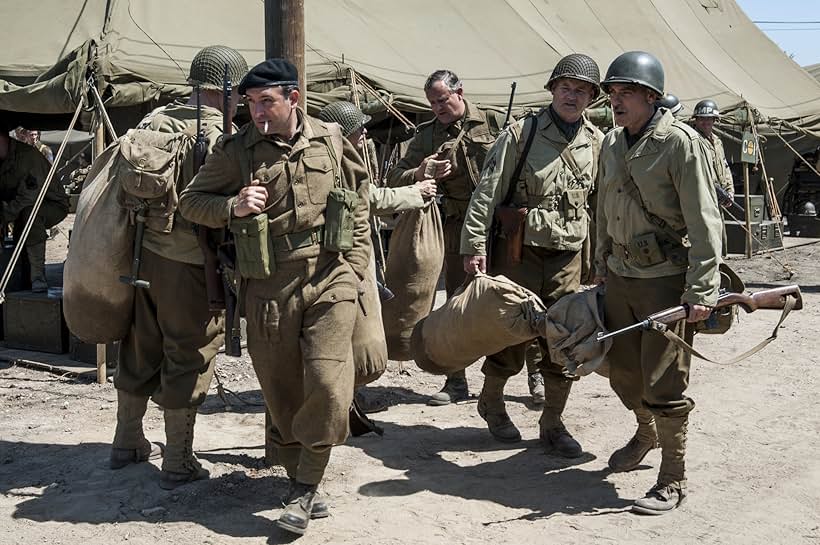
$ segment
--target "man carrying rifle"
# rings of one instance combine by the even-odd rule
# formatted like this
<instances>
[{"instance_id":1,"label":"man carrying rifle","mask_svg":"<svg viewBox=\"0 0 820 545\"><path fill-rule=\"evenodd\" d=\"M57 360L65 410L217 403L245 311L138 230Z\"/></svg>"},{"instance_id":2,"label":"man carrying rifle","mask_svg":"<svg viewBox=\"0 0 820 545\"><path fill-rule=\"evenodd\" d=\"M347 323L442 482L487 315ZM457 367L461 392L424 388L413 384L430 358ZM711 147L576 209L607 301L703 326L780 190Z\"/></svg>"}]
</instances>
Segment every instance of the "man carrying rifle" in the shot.
<instances>
[{"instance_id":1,"label":"man carrying rifle","mask_svg":"<svg viewBox=\"0 0 820 545\"><path fill-rule=\"evenodd\" d=\"M387 182L390 187L405 186L427 179L435 179L442 197L444 216L444 238L445 256L444 261L445 289L449 298L465 279L459 248L460 235L470 198L477 184L486 155L503 126L503 116L500 112L482 111L465 98L462 81L451 70L437 70L428 77L423 88L435 118L418 126L416 134L410 142L407 151L397 165L387 173ZM443 405L468 399L468 386L465 375L463 371L448 377L442 390L431 398L429 405Z\"/></svg>"},{"instance_id":2,"label":"man carrying rifle","mask_svg":"<svg viewBox=\"0 0 820 545\"><path fill-rule=\"evenodd\" d=\"M602 86L609 96L617 128L606 135L601 151L597 209L596 282L606 282L605 323L607 330L616 331L663 309L684 304L688 306L688 318L670 326L670 330L691 344L694 322L707 319L718 298L721 221L713 185L714 177L705 143L691 127L675 119L670 111L655 104L664 91L664 70L658 59L646 52L634 51L622 54L611 63ZM626 445L614 453L608 463L615 472L636 469L647 452L659 441L663 455L656 484L633 505L633 511L645 514L664 514L676 508L686 497L685 455L688 414L695 404L685 393L689 381L690 355L657 332L640 330L616 337L609 352L611 386L627 408L638 413L638 431Z\"/></svg>"},{"instance_id":3,"label":"man carrying rifle","mask_svg":"<svg viewBox=\"0 0 820 545\"><path fill-rule=\"evenodd\" d=\"M487 272L487 253L494 247L489 268L492 274L502 274L533 291L548 305L579 289L582 267L582 247L588 235L588 199L595 186L598 156L602 135L583 115L584 110L599 94L599 69L594 60L584 54L572 54L560 59L545 86L553 93L553 103L536 114L517 122L502 133L489 154L479 184L470 203L461 237L461 250L466 273ZM508 379L522 370L528 342L488 356L482 368L486 379L478 403L478 412L486 421L491 434L500 441L515 442L522 438L506 411L502 392ZM570 459L581 456L582 448L566 429L561 418L572 384L564 369L552 363L545 345L539 365L545 382L545 401L540 422L540 437L548 452ZM489 232L495 216L499 219L500 235Z\"/></svg>"},{"instance_id":4,"label":"man carrying rifle","mask_svg":"<svg viewBox=\"0 0 820 545\"><path fill-rule=\"evenodd\" d=\"M136 289L133 322L130 332L122 342L114 383L118 393L117 426L111 453L110 465L113 469L144 461L160 453L144 438L142 424L149 397L164 409L166 440L160 482L162 488L171 489L190 481L209 477L208 473L195 458L192 447L197 408L205 399L213 374L213 361L224 339L224 326L221 314L210 310L205 286L204 259L191 225L177 213L170 233L145 229L141 259L140 275L151 287ZM222 87L226 64L230 79L237 81L247 73L247 63L239 52L224 46L209 46L197 53L192 62L188 80L195 88L187 103L174 103L154 111L141 122L138 128L168 133L185 133L194 139L199 124L204 134L206 148L209 152L222 134L223 114ZM193 147L186 157L172 191L181 192L193 177L195 161ZM228 106L233 116L239 96L235 92Z\"/></svg>"}]
</instances>

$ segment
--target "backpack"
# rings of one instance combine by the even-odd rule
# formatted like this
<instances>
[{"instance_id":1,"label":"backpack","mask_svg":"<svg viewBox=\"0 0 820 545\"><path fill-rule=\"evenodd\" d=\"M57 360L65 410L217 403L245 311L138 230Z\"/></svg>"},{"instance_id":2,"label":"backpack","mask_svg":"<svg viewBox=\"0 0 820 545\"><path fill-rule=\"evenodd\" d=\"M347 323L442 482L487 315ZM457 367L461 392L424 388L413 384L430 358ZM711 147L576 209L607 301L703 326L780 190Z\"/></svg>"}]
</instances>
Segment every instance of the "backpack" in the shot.
<instances>
[{"instance_id":1,"label":"backpack","mask_svg":"<svg viewBox=\"0 0 820 545\"><path fill-rule=\"evenodd\" d=\"M145 216L146 228L161 233L170 233L174 224L174 217L178 204L176 184L184 166L185 160L195 143L196 139L195 135L188 132L169 133L146 129L132 129L119 139L119 146L111 168L111 175L120 186L119 202L122 207Z\"/></svg>"}]
</instances>

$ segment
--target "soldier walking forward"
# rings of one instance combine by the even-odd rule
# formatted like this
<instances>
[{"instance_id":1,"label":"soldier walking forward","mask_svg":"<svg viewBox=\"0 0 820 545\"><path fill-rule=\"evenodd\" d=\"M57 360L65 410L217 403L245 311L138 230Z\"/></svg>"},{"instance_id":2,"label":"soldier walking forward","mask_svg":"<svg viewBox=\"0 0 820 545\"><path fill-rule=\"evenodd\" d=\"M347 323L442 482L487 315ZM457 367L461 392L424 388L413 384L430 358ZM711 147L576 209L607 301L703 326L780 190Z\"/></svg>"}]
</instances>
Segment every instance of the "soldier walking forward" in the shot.
<instances>
[{"instance_id":1,"label":"soldier walking forward","mask_svg":"<svg viewBox=\"0 0 820 545\"><path fill-rule=\"evenodd\" d=\"M237 253L249 255L254 251L269 258L238 262L247 319L248 347L272 421L277 456L292 481L278 525L299 535L305 532L310 519L329 515L327 505L317 498L317 488L323 478L333 446L344 442L348 435L348 410L353 398L354 374L351 343L359 284L366 274L370 257L368 214L368 179L361 157L335 124L308 117L298 106L297 68L283 59L270 59L253 67L238 87L249 107L252 122L221 142L179 200L182 212L191 221L214 228L229 226L237 239ZM329 197L340 197L349 208L329 206ZM252 229L259 235L242 240L241 234ZM353 218L339 218L337 213L347 209Z\"/></svg>"},{"instance_id":2,"label":"soldier walking forward","mask_svg":"<svg viewBox=\"0 0 820 545\"><path fill-rule=\"evenodd\" d=\"M431 177L437 181L444 207L445 285L447 296L451 296L466 278L463 268L459 248L460 234L471 195L477 184L486 155L503 125L503 115L497 112L484 113L464 97L463 84L456 74L449 70L438 70L430 75L424 85L425 94L436 118L420 125L405 154L395 167L387 173L388 186L407 186ZM442 405L468 399L468 386L464 370L448 377L442 390L431 398L429 405ZM437 161L435 169L427 168L431 161Z\"/></svg>"},{"instance_id":3,"label":"soldier walking forward","mask_svg":"<svg viewBox=\"0 0 820 545\"><path fill-rule=\"evenodd\" d=\"M553 102L534 115L518 122L502 132L489 154L479 185L470 202L461 237L461 250L465 273L487 272L486 241L497 205L506 205L525 210L522 263L506 263L502 258L510 241L502 239L497 242L491 273L504 275L537 293L547 305L579 289L582 267L582 247L588 235L589 218L586 205L595 183L598 153L603 136L583 115L584 109L599 95L599 68L591 58L582 54L571 54L557 63L546 86L553 94ZM528 342L488 356L482 368L486 378L478 402L478 413L486 420L489 430L496 439L507 442L520 441L521 435L504 408L503 389L508 379L523 368ZM560 456L573 458L582 455L582 448L566 429L561 418L573 382L563 368L551 363L547 348L543 346L540 367L545 383L545 401L540 422L540 437L548 451ZM523 160L518 179L513 179L519 162ZM511 202L504 202L511 191Z\"/></svg>"},{"instance_id":4,"label":"soldier walking forward","mask_svg":"<svg viewBox=\"0 0 820 545\"><path fill-rule=\"evenodd\" d=\"M221 314L209 310L205 284L204 259L191 224L176 213L170 232L152 229L152 221L147 221L141 257L140 275L151 287L136 289L133 320L130 331L122 342L114 382L118 394L117 425L109 463L115 469L156 457L160 453L144 437L142 423L149 397L164 409L166 442L159 485L166 489L210 476L193 455L194 426L198 407L205 399L213 376L213 361L224 340L224 324ZM247 72L247 63L239 52L224 46L209 46L197 53L192 62L188 82L200 89L201 123L210 151L222 134L223 110L222 82L226 64L229 77L238 82ZM140 123L139 128L168 133L196 134L197 116L195 92L187 102L176 102L152 112ZM194 154L192 150L187 156L171 191L181 192L194 176ZM228 107L235 111L239 96L235 91Z\"/></svg>"},{"instance_id":5,"label":"soldier walking forward","mask_svg":"<svg viewBox=\"0 0 820 545\"><path fill-rule=\"evenodd\" d=\"M649 53L635 51L622 54L611 63L601 87L609 94L617 128L606 135L601 151L597 213L596 282L606 282L605 325L610 330L622 328L659 310L684 303L690 307L687 320L670 327L690 344L693 337L693 323L707 318L718 297L721 222L713 184L714 176L704 142L691 127L675 119L670 111L654 103L663 94L664 74L660 61ZM632 506L635 513L662 514L675 509L686 497L685 453L688 416L695 402L685 394L689 379L690 355L654 331L638 331L616 337L609 353L611 386L627 408L639 414L639 429L627 445L614 453L609 463L617 472L634 469L659 439L662 459L656 484Z\"/></svg>"}]
</instances>

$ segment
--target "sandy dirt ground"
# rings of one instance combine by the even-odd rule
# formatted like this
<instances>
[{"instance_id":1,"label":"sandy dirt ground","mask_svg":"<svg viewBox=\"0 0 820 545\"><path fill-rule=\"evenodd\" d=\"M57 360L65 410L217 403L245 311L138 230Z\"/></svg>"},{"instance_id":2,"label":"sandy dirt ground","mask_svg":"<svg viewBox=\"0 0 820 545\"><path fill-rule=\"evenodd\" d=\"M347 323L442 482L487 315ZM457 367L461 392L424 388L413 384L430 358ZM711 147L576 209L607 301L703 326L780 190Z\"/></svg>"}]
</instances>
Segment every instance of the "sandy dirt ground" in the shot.
<instances>
[{"instance_id":1,"label":"sandy dirt ground","mask_svg":"<svg viewBox=\"0 0 820 545\"><path fill-rule=\"evenodd\" d=\"M639 470L611 475L605 462L632 434L635 424L601 376L584 377L574 387L565 416L566 425L585 448L585 457L571 462L544 454L538 440L538 411L529 404L525 375L516 376L507 387L507 407L523 436L523 442L509 446L492 440L476 410L476 399L445 407L427 407L425 401L443 382L408 363L395 362L369 392L386 400L390 410L374 415L386 434L352 439L334 451L323 488L330 500L333 516L313 522L301 543L433 544L514 543L596 544L616 543L715 544L820 544L820 409L816 400L820 385L820 299L818 278L819 244L773 254L795 271L791 281L804 287L805 309L790 316L773 345L745 361L727 366L694 361L689 394L698 404L691 416L688 454L689 502L665 517L643 517L628 513L629 505L654 483L661 453L652 450ZM295 538L274 526L288 481L280 467L263 467L263 412L260 392L248 359L219 358L217 370L225 387L237 395L227 394L228 406L213 388L198 417L195 450L213 477L169 492L158 488L159 464L150 462L113 471L106 466L115 420L116 394L111 384L97 385L6 364L0 370L0 544L254 544L291 542ZM768 336L780 313L763 311L744 316L727 336L699 336L695 345L708 355L726 359ZM753 290L788 283L782 267L771 256L731 262ZM149 439L164 441L161 411L152 404L144 422ZM472 394L479 392L483 378L477 364L467 370Z\"/></svg>"}]
</instances>

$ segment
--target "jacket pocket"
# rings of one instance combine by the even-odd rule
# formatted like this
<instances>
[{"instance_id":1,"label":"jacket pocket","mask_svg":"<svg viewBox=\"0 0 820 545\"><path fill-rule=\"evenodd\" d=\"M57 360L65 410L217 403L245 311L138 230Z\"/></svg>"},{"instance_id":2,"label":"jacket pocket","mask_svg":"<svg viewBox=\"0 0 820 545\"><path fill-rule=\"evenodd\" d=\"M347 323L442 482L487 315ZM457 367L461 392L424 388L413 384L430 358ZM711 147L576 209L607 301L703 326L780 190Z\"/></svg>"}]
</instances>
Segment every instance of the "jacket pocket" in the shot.
<instances>
[{"instance_id":1,"label":"jacket pocket","mask_svg":"<svg viewBox=\"0 0 820 545\"><path fill-rule=\"evenodd\" d=\"M307 186L309 199L312 204L319 205L325 204L329 193L334 185L332 159L327 155L318 155L316 156L303 156L304 176L304 182Z\"/></svg>"},{"instance_id":2,"label":"jacket pocket","mask_svg":"<svg viewBox=\"0 0 820 545\"><path fill-rule=\"evenodd\" d=\"M281 341L280 328L280 314L278 302L276 300L257 297L253 302L254 307L251 314L254 323L247 324L251 330L256 330L265 341L273 343L277 343Z\"/></svg>"}]
</instances>

